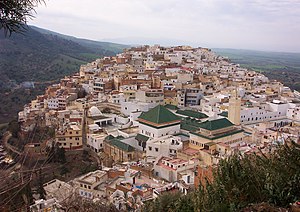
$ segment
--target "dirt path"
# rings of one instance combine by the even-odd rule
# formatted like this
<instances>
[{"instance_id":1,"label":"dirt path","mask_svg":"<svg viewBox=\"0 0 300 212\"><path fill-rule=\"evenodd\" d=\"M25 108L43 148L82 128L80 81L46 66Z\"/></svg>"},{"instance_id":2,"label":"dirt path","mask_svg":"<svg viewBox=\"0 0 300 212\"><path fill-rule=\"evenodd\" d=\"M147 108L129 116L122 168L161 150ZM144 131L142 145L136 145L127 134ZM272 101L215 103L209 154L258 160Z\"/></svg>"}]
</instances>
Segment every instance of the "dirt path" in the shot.
<instances>
[{"instance_id":1,"label":"dirt path","mask_svg":"<svg viewBox=\"0 0 300 212\"><path fill-rule=\"evenodd\" d=\"M8 149L13 152L19 155L23 154L21 153L23 152L18 151L15 147L9 144L8 141L12 136L12 134L8 131L6 132L5 132L2 139L2 143L4 147L4 148Z\"/></svg>"}]
</instances>

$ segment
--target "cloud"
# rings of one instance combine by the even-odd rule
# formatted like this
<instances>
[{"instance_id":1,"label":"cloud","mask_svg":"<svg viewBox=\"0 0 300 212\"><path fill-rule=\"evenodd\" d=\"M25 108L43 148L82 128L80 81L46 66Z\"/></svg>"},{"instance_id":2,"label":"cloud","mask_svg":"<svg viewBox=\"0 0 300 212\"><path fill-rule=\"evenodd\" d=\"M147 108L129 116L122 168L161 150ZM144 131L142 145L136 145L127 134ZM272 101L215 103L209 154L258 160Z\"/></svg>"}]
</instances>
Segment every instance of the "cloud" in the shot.
<instances>
[{"instance_id":1,"label":"cloud","mask_svg":"<svg viewBox=\"0 0 300 212\"><path fill-rule=\"evenodd\" d=\"M36 18L29 23L52 30L71 35L87 38L99 40L106 38L135 37L140 37L158 39L162 37L177 40L185 40L192 43L205 44L212 47L248 48L252 49L286 51L300 51L300 43L297 41L300 36L299 21L300 23L300 1L292 0L189 0L182 1L176 0L99 0L95 1L89 0L82 1L76 0L52 0L47 2L47 6L40 6L37 10Z\"/></svg>"}]
</instances>

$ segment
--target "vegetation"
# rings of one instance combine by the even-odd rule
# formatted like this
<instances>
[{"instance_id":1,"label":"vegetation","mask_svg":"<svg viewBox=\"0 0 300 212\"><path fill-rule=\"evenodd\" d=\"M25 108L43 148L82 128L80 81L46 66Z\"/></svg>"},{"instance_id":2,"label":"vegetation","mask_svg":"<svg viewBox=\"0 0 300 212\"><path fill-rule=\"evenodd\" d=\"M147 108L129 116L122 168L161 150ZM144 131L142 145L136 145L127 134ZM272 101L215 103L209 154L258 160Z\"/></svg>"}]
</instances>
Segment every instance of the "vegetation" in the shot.
<instances>
[{"instance_id":1,"label":"vegetation","mask_svg":"<svg viewBox=\"0 0 300 212\"><path fill-rule=\"evenodd\" d=\"M64 148L58 146L58 144L52 144L51 148L49 149L47 154L48 156L48 161L50 162L59 163L63 164L66 163L66 159L65 152Z\"/></svg>"},{"instance_id":2,"label":"vegetation","mask_svg":"<svg viewBox=\"0 0 300 212\"><path fill-rule=\"evenodd\" d=\"M18 122L16 121L18 120L12 120L8 125L8 126L7 130L11 132L12 136L12 137L17 138L18 138L18 134L20 130L20 126Z\"/></svg>"},{"instance_id":3,"label":"vegetation","mask_svg":"<svg viewBox=\"0 0 300 212\"><path fill-rule=\"evenodd\" d=\"M285 145L281 147L276 151L267 156L263 154L259 155L235 155L225 160L221 161L218 167L213 174L213 183L207 180L207 184L201 186L193 192L185 196L178 194L169 195L160 197L154 201L146 204L143 211L239 211L252 204L267 203L267 205L273 205L277 207L289 207L289 204L300 200L300 145L293 143L291 146Z\"/></svg>"},{"instance_id":4,"label":"vegetation","mask_svg":"<svg viewBox=\"0 0 300 212\"><path fill-rule=\"evenodd\" d=\"M228 57L233 62L241 65L242 67L254 70L255 71L261 72L272 80L276 80L281 82L292 89L300 91L300 53L295 53L273 52L254 51L248 50L224 49L213 49L217 54Z\"/></svg>"},{"instance_id":5,"label":"vegetation","mask_svg":"<svg viewBox=\"0 0 300 212\"><path fill-rule=\"evenodd\" d=\"M4 0L0 0L0 29L2 29L3 28L5 36L10 35L12 34L10 33L19 33L24 31L28 19L33 17L33 12L35 12L35 7L37 7L40 3L44 3L44 1L42 0L9 0L11 1Z\"/></svg>"},{"instance_id":6,"label":"vegetation","mask_svg":"<svg viewBox=\"0 0 300 212\"><path fill-rule=\"evenodd\" d=\"M42 174L41 170L39 170L38 175L39 176L38 179L37 193L39 194L39 198L42 199L47 199L45 198L46 196L46 192L43 186L44 182L43 174Z\"/></svg>"},{"instance_id":7,"label":"vegetation","mask_svg":"<svg viewBox=\"0 0 300 212\"><path fill-rule=\"evenodd\" d=\"M46 87L57 82L65 76L74 74L78 72L80 66L101 57L114 55L127 46L109 43L84 40L48 31L34 27L29 27L25 34L13 34L7 38L0 31L0 72L1 76L0 83L0 123L5 123L15 118L24 105L28 103L38 95L43 94ZM33 82L35 87L25 86L24 82ZM81 96L85 96L83 92Z\"/></svg>"}]
</instances>

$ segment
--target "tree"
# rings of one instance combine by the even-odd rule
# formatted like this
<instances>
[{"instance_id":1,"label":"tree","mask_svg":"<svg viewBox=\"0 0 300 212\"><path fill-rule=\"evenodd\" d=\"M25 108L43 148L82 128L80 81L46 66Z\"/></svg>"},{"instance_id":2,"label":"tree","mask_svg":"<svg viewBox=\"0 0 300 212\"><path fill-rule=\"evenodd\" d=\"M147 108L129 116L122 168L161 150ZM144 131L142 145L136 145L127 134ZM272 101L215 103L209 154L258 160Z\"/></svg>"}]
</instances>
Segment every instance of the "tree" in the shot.
<instances>
[{"instance_id":1,"label":"tree","mask_svg":"<svg viewBox=\"0 0 300 212\"><path fill-rule=\"evenodd\" d=\"M33 18L33 13L35 13L35 9L39 4L44 3L44 0L0 0L0 30L3 28L5 36L10 35L13 33L22 33L26 28L28 19Z\"/></svg>"},{"instance_id":2,"label":"tree","mask_svg":"<svg viewBox=\"0 0 300 212\"><path fill-rule=\"evenodd\" d=\"M64 165L63 165L60 170L60 175L62 176L69 172L69 169Z\"/></svg>"},{"instance_id":3,"label":"tree","mask_svg":"<svg viewBox=\"0 0 300 212\"><path fill-rule=\"evenodd\" d=\"M221 161L218 166L214 171L213 176L213 181L207 180L206 185L200 185L200 187L186 196L180 195L163 195L153 201L145 204L142 211L240 211L250 206L257 207L263 206L266 211L272 211L265 209L275 207L287 207L294 202L299 201L300 195L300 145L293 142L280 146L273 152L267 155L262 153L258 154L244 155L244 156L237 154Z\"/></svg>"},{"instance_id":4,"label":"tree","mask_svg":"<svg viewBox=\"0 0 300 212\"><path fill-rule=\"evenodd\" d=\"M56 144L53 142L51 147L49 148L47 152L48 152L47 154L48 158L47 161L52 162L58 162L63 164L66 163L66 159L65 152L64 148L60 148L58 144Z\"/></svg>"},{"instance_id":5,"label":"tree","mask_svg":"<svg viewBox=\"0 0 300 212\"><path fill-rule=\"evenodd\" d=\"M44 180L43 175L41 169L40 169L38 173L39 177L38 178L38 186L37 191L40 196L40 199L46 199L46 192L43 186Z\"/></svg>"},{"instance_id":6,"label":"tree","mask_svg":"<svg viewBox=\"0 0 300 212\"><path fill-rule=\"evenodd\" d=\"M9 130L14 138L18 138L18 133L20 130L20 126L18 122L16 121L18 120L14 120L10 122L8 126L8 132Z\"/></svg>"}]
</instances>

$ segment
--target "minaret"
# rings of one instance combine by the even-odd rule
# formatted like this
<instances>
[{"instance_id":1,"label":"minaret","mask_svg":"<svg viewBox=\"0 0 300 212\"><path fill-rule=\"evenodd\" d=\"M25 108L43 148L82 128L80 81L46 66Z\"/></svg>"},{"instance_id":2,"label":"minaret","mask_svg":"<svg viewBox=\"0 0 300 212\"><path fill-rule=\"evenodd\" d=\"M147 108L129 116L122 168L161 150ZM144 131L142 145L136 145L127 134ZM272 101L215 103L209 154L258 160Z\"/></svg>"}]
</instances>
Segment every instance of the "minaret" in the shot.
<instances>
[{"instance_id":1,"label":"minaret","mask_svg":"<svg viewBox=\"0 0 300 212\"><path fill-rule=\"evenodd\" d=\"M238 97L238 93L236 88L233 92L233 93L229 100L228 117L228 118L232 123L236 125L240 125L240 123L241 117L240 119L241 111L241 98Z\"/></svg>"}]
</instances>

